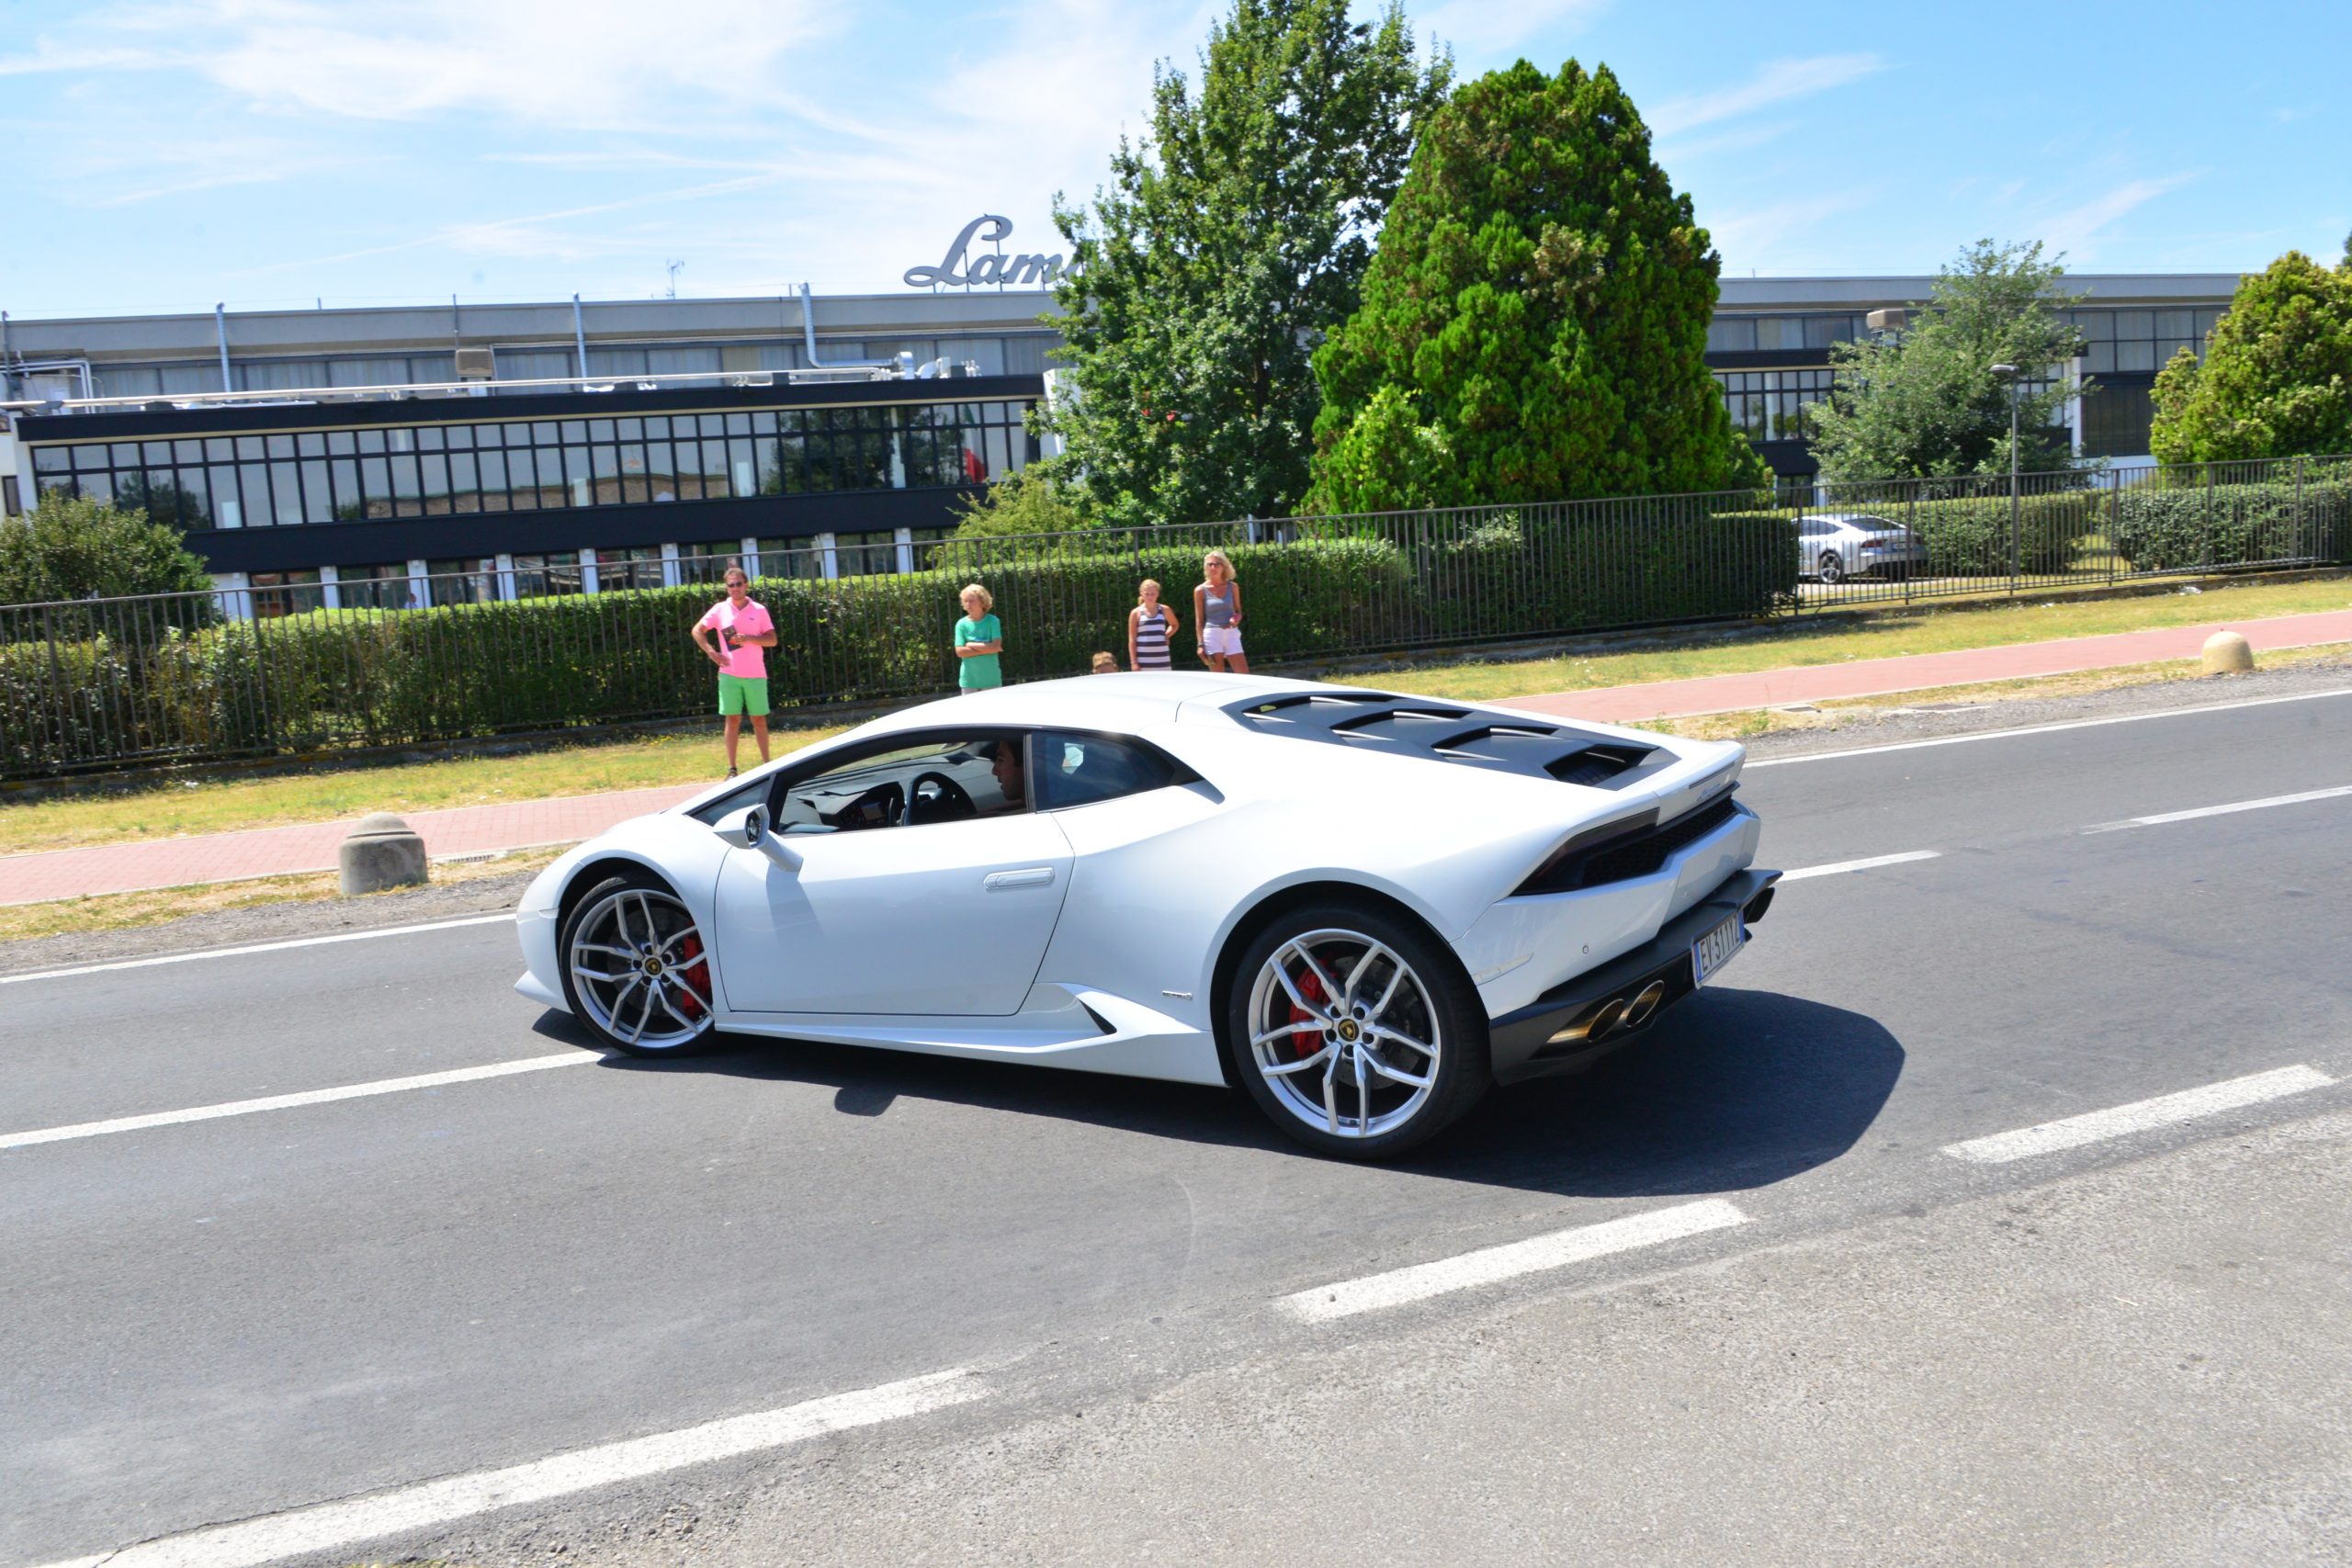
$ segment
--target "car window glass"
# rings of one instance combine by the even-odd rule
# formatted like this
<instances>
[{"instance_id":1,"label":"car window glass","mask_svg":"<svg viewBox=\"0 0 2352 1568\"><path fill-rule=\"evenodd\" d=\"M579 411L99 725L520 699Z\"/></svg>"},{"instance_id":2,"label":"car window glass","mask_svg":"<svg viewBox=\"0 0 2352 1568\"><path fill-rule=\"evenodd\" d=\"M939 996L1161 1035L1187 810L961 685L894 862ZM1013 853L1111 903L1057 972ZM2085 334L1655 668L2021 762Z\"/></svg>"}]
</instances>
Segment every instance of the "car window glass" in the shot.
<instances>
[{"instance_id":1,"label":"car window glass","mask_svg":"<svg viewBox=\"0 0 2352 1568\"><path fill-rule=\"evenodd\" d=\"M1052 810L1081 806L1167 786L1180 781L1178 771L1158 753L1130 741L1083 733L1046 731L1035 736L1037 808Z\"/></svg>"},{"instance_id":2,"label":"car window glass","mask_svg":"<svg viewBox=\"0 0 2352 1568\"><path fill-rule=\"evenodd\" d=\"M690 812L690 816L707 825L715 826L729 814L763 801L774 781L763 776L750 782Z\"/></svg>"},{"instance_id":3,"label":"car window glass","mask_svg":"<svg viewBox=\"0 0 2352 1568\"><path fill-rule=\"evenodd\" d=\"M779 833L820 833L926 825L1017 813L1026 809L1026 791L1019 740L954 739L890 746L852 757L784 787L774 826Z\"/></svg>"}]
</instances>

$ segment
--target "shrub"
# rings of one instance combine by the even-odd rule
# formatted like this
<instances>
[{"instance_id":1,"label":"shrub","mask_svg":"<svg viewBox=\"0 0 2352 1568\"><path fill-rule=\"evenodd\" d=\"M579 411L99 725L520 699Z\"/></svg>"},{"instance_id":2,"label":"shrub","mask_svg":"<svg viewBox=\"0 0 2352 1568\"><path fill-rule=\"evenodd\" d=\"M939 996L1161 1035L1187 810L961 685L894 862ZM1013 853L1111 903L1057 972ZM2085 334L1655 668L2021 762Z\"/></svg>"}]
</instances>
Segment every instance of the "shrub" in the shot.
<instances>
[{"instance_id":1,"label":"shrub","mask_svg":"<svg viewBox=\"0 0 2352 1568\"><path fill-rule=\"evenodd\" d=\"M2296 560L2346 561L2352 553L2352 477L2339 465L2299 487L2291 482L2237 484L2217 482L2227 471L2171 472L2122 491L2116 500L2111 544L2135 571L2163 571Z\"/></svg>"}]
</instances>

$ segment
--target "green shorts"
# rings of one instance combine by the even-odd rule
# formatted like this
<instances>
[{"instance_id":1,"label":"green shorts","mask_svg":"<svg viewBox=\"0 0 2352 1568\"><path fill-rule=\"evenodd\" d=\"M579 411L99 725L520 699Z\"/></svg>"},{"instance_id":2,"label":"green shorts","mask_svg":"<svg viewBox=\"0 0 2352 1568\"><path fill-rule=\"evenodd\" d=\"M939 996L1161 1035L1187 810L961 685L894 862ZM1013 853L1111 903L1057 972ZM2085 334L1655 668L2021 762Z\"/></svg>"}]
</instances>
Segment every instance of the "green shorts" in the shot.
<instances>
[{"instance_id":1,"label":"green shorts","mask_svg":"<svg viewBox=\"0 0 2352 1568\"><path fill-rule=\"evenodd\" d=\"M721 672L718 677L718 713L722 716L748 715L763 717L769 714L768 682L764 677L755 678L741 677Z\"/></svg>"}]
</instances>

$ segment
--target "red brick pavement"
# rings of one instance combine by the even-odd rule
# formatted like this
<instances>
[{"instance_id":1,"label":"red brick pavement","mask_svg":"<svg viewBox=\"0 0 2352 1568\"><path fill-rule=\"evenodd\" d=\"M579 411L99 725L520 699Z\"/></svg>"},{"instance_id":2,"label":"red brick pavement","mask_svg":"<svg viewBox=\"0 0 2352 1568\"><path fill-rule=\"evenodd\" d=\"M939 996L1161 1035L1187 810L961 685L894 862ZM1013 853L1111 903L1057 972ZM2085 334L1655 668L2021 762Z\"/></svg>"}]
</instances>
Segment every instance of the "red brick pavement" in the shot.
<instances>
[{"instance_id":1,"label":"red brick pavement","mask_svg":"<svg viewBox=\"0 0 2352 1568\"><path fill-rule=\"evenodd\" d=\"M1503 705L1549 715L1615 722L1838 699L2195 657L2218 624L1934 654L1862 660L1508 699ZM0 857L0 905L332 869L347 820ZM585 840L628 818L660 809L704 787L688 785L415 813L408 817L434 858ZM2257 651L2352 640L2352 610L2234 623Z\"/></svg>"}]
</instances>

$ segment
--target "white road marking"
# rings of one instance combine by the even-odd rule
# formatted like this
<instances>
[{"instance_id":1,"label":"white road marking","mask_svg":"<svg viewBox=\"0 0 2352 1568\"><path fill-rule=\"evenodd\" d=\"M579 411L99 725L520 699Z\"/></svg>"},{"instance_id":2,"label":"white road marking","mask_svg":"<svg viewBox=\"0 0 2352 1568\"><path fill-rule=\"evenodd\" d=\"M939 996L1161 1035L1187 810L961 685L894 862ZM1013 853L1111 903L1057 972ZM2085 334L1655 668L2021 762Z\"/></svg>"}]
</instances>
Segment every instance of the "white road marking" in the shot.
<instances>
[{"instance_id":1,"label":"white road marking","mask_svg":"<svg viewBox=\"0 0 2352 1568\"><path fill-rule=\"evenodd\" d=\"M582 1052L567 1052L493 1064L334 1088L10 1134L0 1134L0 1150L131 1132L173 1125L439 1087L599 1061L602 1057Z\"/></svg>"},{"instance_id":2,"label":"white road marking","mask_svg":"<svg viewBox=\"0 0 2352 1568\"><path fill-rule=\"evenodd\" d=\"M2352 695L2352 687L2320 692L2252 699L2177 709L2054 723L1787 757L1747 761L1744 771L1838 760L2100 727L2171 718Z\"/></svg>"},{"instance_id":3,"label":"white road marking","mask_svg":"<svg viewBox=\"0 0 2352 1568\"><path fill-rule=\"evenodd\" d=\"M1892 865L1940 858L1940 852L1917 851L1853 860L1785 871L1781 874L1781 882L1860 872Z\"/></svg>"},{"instance_id":4,"label":"white road marking","mask_svg":"<svg viewBox=\"0 0 2352 1568\"><path fill-rule=\"evenodd\" d=\"M234 947L162 955L0 976L0 985L6 985L127 970L241 955L278 952L331 944L513 921L516 918L512 911L419 924L381 928Z\"/></svg>"},{"instance_id":5,"label":"white road marking","mask_svg":"<svg viewBox=\"0 0 2352 1568\"><path fill-rule=\"evenodd\" d=\"M43 1568L81 1568L103 1562L110 1568L243 1568L300 1554L326 1552L389 1535L429 1529L468 1517L797 1443L825 1434L870 1426L974 1401L989 1393L986 1383L969 1369L957 1369L668 1432L593 1447L509 1468L468 1474L144 1541L116 1551L46 1564Z\"/></svg>"},{"instance_id":6,"label":"white road marking","mask_svg":"<svg viewBox=\"0 0 2352 1568\"><path fill-rule=\"evenodd\" d=\"M2084 834L2096 834L2310 802L2352 795L2352 785L2346 785L2135 818L2082 829Z\"/></svg>"},{"instance_id":7,"label":"white road marking","mask_svg":"<svg viewBox=\"0 0 2352 1568\"><path fill-rule=\"evenodd\" d=\"M1941 1152L1974 1163L2005 1163L2203 1117L2331 1085L2336 1080L2309 1066L2299 1065L1956 1144Z\"/></svg>"},{"instance_id":8,"label":"white road marking","mask_svg":"<svg viewBox=\"0 0 2352 1568\"><path fill-rule=\"evenodd\" d=\"M1449 1258L1302 1292L1277 1301L1277 1307L1292 1315L1311 1322L1327 1321L1396 1305L1745 1223L1747 1218L1736 1206L1724 1200L1706 1200L1618 1220L1556 1232Z\"/></svg>"}]
</instances>

